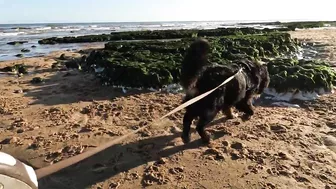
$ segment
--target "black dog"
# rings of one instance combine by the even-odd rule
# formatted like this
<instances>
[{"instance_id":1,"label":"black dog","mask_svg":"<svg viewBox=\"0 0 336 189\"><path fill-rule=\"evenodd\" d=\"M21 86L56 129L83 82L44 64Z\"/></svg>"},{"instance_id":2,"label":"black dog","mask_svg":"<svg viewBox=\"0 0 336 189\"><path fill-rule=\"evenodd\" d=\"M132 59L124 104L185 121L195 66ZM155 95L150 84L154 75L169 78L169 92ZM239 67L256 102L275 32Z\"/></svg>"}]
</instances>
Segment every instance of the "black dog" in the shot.
<instances>
[{"instance_id":1,"label":"black dog","mask_svg":"<svg viewBox=\"0 0 336 189\"><path fill-rule=\"evenodd\" d=\"M228 78L234 75L242 67L243 71L238 73L231 81L199 101L187 107L183 120L183 129L182 138L184 143L188 143L190 140L190 127L194 118L199 118L199 119L196 129L204 142L207 143L210 141L210 136L205 132L204 127L212 121L220 110L229 118L234 118L231 107L235 107L239 111L244 112L244 119L248 119L254 114L252 102L253 96L260 95L269 83L269 75L266 64L262 65L246 60L231 63L230 65L218 65L209 63L207 56L210 51L210 45L208 41L204 39L197 39L189 48L182 63L181 76L181 84L186 91L185 102L216 87Z\"/></svg>"}]
</instances>

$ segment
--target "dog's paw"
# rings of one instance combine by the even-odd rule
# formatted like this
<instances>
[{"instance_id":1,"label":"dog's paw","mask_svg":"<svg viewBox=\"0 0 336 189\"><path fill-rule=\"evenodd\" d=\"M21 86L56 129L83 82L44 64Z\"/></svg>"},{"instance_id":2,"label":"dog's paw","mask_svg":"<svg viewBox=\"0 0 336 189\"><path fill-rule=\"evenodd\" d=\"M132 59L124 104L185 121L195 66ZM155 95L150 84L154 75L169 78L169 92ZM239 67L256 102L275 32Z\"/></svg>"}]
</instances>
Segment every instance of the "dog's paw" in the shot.
<instances>
[{"instance_id":1,"label":"dog's paw","mask_svg":"<svg viewBox=\"0 0 336 189\"><path fill-rule=\"evenodd\" d=\"M204 134L201 138L203 143L205 144L209 144L211 140L211 135L207 134Z\"/></svg>"},{"instance_id":2,"label":"dog's paw","mask_svg":"<svg viewBox=\"0 0 336 189\"><path fill-rule=\"evenodd\" d=\"M189 143L191 139L190 140L190 135L188 135L182 134L181 137L182 140L184 144L185 144Z\"/></svg>"},{"instance_id":3,"label":"dog's paw","mask_svg":"<svg viewBox=\"0 0 336 189\"><path fill-rule=\"evenodd\" d=\"M243 122L244 121L247 121L251 119L252 116L247 114L244 114L242 117Z\"/></svg>"}]
</instances>

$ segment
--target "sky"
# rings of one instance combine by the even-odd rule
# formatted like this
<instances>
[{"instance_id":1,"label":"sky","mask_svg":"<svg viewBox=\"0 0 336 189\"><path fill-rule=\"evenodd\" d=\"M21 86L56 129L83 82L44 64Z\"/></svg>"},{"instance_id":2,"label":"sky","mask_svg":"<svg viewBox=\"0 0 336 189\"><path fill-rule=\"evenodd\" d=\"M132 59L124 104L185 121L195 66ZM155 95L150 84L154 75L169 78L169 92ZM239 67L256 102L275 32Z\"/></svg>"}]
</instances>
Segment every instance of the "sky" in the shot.
<instances>
[{"instance_id":1,"label":"sky","mask_svg":"<svg viewBox=\"0 0 336 189\"><path fill-rule=\"evenodd\" d=\"M336 16L335 12L336 6L336 1L332 0L0 0L0 24L37 23L83 22L134 22L138 21L142 22L147 21L215 21L238 20L336 20Z\"/></svg>"}]
</instances>

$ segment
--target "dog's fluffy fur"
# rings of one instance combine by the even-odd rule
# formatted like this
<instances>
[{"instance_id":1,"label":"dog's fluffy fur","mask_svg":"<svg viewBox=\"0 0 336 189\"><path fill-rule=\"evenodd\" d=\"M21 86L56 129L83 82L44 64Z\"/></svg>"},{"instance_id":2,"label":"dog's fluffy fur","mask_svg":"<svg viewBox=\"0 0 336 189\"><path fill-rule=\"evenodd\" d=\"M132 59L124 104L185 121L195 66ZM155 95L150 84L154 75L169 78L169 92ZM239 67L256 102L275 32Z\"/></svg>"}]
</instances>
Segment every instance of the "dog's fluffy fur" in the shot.
<instances>
[{"instance_id":1,"label":"dog's fluffy fur","mask_svg":"<svg viewBox=\"0 0 336 189\"><path fill-rule=\"evenodd\" d=\"M186 92L184 102L189 100L214 88L233 75L242 67L243 71L236 75L236 77L229 82L201 100L187 107L183 120L183 129L182 138L185 144L190 141L190 127L194 118L199 118L199 119L196 129L204 142L208 143L210 140L210 136L205 132L204 127L213 120L219 111L221 111L230 119L234 118L231 108L234 107L239 111L244 112L244 119L248 119L254 114L252 102L253 96L260 95L269 83L269 76L266 64L261 64L246 60L235 62L229 65L219 65L209 63L207 56L210 50L210 45L207 40L200 38L193 42L187 51L184 59L182 63L181 75L181 79L180 83Z\"/></svg>"}]
</instances>

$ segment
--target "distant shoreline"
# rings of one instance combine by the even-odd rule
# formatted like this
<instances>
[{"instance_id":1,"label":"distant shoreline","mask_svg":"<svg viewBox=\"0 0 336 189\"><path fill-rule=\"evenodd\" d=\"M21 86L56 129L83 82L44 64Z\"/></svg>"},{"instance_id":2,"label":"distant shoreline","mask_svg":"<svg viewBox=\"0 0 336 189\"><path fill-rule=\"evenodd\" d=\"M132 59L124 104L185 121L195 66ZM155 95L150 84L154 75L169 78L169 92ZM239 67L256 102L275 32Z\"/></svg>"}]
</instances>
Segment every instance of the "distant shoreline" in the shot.
<instances>
[{"instance_id":1,"label":"distant shoreline","mask_svg":"<svg viewBox=\"0 0 336 189\"><path fill-rule=\"evenodd\" d=\"M265 23L282 22L286 22L284 23L291 22L336 22L336 20L306 20L294 19L290 20L286 19L283 20L280 19L276 20L215 20L195 21L104 21L84 22L46 22L26 23L0 23L0 26L9 25L36 25L55 24L107 24L114 23L118 24L129 23L170 23L187 22L185 23L192 22L223 22L242 23Z\"/></svg>"}]
</instances>

